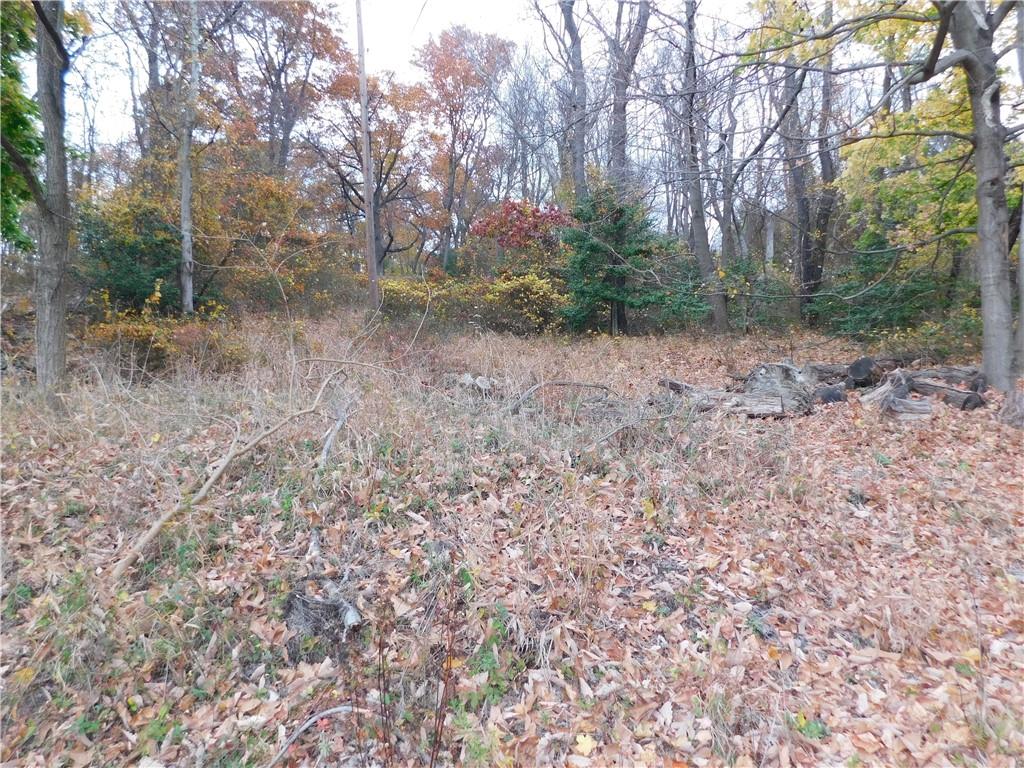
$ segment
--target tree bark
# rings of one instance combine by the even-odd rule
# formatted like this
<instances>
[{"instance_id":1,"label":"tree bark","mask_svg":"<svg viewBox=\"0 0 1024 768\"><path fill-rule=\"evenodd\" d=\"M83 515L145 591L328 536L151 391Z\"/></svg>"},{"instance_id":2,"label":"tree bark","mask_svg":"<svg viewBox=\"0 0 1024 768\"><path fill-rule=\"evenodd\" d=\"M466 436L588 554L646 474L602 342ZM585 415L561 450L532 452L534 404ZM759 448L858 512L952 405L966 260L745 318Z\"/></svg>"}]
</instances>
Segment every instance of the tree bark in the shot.
<instances>
[{"instance_id":1,"label":"tree bark","mask_svg":"<svg viewBox=\"0 0 1024 768\"><path fill-rule=\"evenodd\" d=\"M684 107L683 121L686 132L686 156L690 181L689 189L690 211L690 232L693 238L694 252L702 277L710 292L709 301L711 308L713 328L720 333L728 331L729 323L726 299L711 251L705 215L705 204L700 176L700 167L695 124L696 116L694 107L696 91L695 30L696 0L686 0L686 17L687 39L685 52Z\"/></svg>"},{"instance_id":2,"label":"tree bark","mask_svg":"<svg viewBox=\"0 0 1024 768\"><path fill-rule=\"evenodd\" d=\"M560 0L559 5L570 41L569 50L570 76L572 84L570 110L571 162L575 200L578 204L588 196L585 165L587 92L585 71L583 65L581 40L574 14L574 0Z\"/></svg>"},{"instance_id":3,"label":"tree bark","mask_svg":"<svg viewBox=\"0 0 1024 768\"><path fill-rule=\"evenodd\" d=\"M180 182L181 258L180 271L181 307L185 315L194 313L193 279L194 275L193 240L193 183L191 161L192 139L196 118L200 70L199 65L199 45L197 0L190 0L189 7L190 34L189 41L190 72L187 97L184 105L178 159Z\"/></svg>"},{"instance_id":4,"label":"tree bark","mask_svg":"<svg viewBox=\"0 0 1024 768\"><path fill-rule=\"evenodd\" d=\"M992 46L994 30L984 2L972 1L951 3L950 33L956 48L970 53L961 63L966 73L974 133L974 152L976 177L977 229L976 254L981 296L983 331L983 368L991 384L1002 391L1009 391L1013 385L1012 371L1014 356L1012 303L1008 253L1008 212L1005 181L1007 166L1004 150L1006 131L1000 116L1000 86L997 69L997 58Z\"/></svg>"},{"instance_id":5,"label":"tree bark","mask_svg":"<svg viewBox=\"0 0 1024 768\"><path fill-rule=\"evenodd\" d=\"M37 76L38 100L43 132L45 163L45 183L42 188L31 182L39 211L39 251L35 277L36 341L36 364L37 386L50 399L61 384L66 372L66 326L67 290L66 279L69 251L71 209L68 191L67 156L65 141L65 88L64 77L69 65L68 56L61 37L63 28L64 2L36 2Z\"/></svg>"}]
</instances>

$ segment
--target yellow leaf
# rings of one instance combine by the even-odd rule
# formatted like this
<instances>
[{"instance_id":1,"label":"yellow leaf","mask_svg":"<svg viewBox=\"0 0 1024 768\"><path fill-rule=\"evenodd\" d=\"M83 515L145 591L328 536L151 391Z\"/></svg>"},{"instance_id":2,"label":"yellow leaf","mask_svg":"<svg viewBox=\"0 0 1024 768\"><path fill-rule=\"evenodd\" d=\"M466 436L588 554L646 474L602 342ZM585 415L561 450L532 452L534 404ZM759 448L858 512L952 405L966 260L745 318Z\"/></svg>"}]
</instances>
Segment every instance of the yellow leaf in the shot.
<instances>
[{"instance_id":1,"label":"yellow leaf","mask_svg":"<svg viewBox=\"0 0 1024 768\"><path fill-rule=\"evenodd\" d=\"M32 667L23 667L15 672L10 676L10 680L13 685L18 687L27 686L33 680L36 675L36 670Z\"/></svg>"},{"instance_id":2,"label":"yellow leaf","mask_svg":"<svg viewBox=\"0 0 1024 768\"><path fill-rule=\"evenodd\" d=\"M657 603L652 600L648 600L642 603L642 608L646 611L653 613L657 610Z\"/></svg>"},{"instance_id":3,"label":"yellow leaf","mask_svg":"<svg viewBox=\"0 0 1024 768\"><path fill-rule=\"evenodd\" d=\"M575 750L585 757L589 756L597 745L593 737L588 734L578 734L576 738Z\"/></svg>"},{"instance_id":4,"label":"yellow leaf","mask_svg":"<svg viewBox=\"0 0 1024 768\"><path fill-rule=\"evenodd\" d=\"M656 514L655 503L650 497L643 499L642 506L645 520L651 520Z\"/></svg>"},{"instance_id":5,"label":"yellow leaf","mask_svg":"<svg viewBox=\"0 0 1024 768\"><path fill-rule=\"evenodd\" d=\"M151 438L151 442L155 444L155 443L159 442L161 438L161 434L159 433L154 433Z\"/></svg>"},{"instance_id":6,"label":"yellow leaf","mask_svg":"<svg viewBox=\"0 0 1024 768\"><path fill-rule=\"evenodd\" d=\"M979 664L981 656L980 649L975 647L969 649L963 654L963 658L969 661L974 664Z\"/></svg>"}]
</instances>

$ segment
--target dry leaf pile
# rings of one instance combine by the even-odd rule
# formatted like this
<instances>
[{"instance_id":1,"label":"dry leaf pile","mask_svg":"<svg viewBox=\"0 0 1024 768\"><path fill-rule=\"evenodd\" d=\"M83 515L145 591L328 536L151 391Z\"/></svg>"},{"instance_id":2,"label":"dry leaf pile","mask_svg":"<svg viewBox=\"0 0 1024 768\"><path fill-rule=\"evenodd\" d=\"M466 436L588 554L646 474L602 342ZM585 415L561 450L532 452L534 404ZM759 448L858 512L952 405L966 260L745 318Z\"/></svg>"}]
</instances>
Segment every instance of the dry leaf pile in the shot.
<instances>
[{"instance_id":1,"label":"dry leaf pile","mask_svg":"<svg viewBox=\"0 0 1024 768\"><path fill-rule=\"evenodd\" d=\"M5 387L3 506L3 759L12 765L266 766L310 715L341 706L297 736L279 765L428 765L438 733L437 765L1012 766L1024 758L1024 530L1021 433L996 421L998 406L961 413L937 404L931 419L907 424L885 419L853 397L802 418L763 420L674 409L652 399L662 375L717 388L763 360L852 360L858 349L816 338L529 340L484 336L410 338L404 331L378 332L357 350L369 367L353 367L332 397L358 403L323 471L314 471L331 411L297 420L238 464L207 499L168 526L121 585L109 578L118 556L230 443L308 402L329 364L287 365L288 357L330 357L351 328L335 320L306 328L301 354L281 348L280 330L260 323L243 330L254 357L244 369L216 378L185 368L131 389L84 371L68 398L69 418L49 418L19 385ZM602 384L610 391L545 386L512 414L508 404L534 384L557 379ZM459 386L466 372L494 384L487 388Z\"/></svg>"}]
</instances>

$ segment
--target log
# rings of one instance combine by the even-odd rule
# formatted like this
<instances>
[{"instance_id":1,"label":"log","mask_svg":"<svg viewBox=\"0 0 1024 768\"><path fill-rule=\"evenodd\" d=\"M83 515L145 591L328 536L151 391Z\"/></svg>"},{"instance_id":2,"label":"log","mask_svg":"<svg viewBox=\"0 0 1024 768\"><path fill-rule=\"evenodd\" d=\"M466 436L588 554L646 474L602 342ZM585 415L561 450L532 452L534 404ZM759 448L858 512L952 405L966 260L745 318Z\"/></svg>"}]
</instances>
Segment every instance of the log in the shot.
<instances>
[{"instance_id":1,"label":"log","mask_svg":"<svg viewBox=\"0 0 1024 768\"><path fill-rule=\"evenodd\" d=\"M862 357L849 365L847 376L847 382L853 386L860 387L873 385L881 380L883 373L882 369L872 357Z\"/></svg>"},{"instance_id":2,"label":"log","mask_svg":"<svg viewBox=\"0 0 1024 768\"><path fill-rule=\"evenodd\" d=\"M966 385L970 391L982 394L987 390L987 379L977 368L965 367L944 366L942 367L926 369L912 372L915 378L932 379L939 379L947 383L957 385Z\"/></svg>"},{"instance_id":3,"label":"log","mask_svg":"<svg viewBox=\"0 0 1024 768\"><path fill-rule=\"evenodd\" d=\"M701 389L673 379L663 378L659 380L659 385L686 398L697 411L707 411L719 409L752 417L780 417L790 415L802 415L807 412L787 410L783 397L764 394Z\"/></svg>"},{"instance_id":4,"label":"log","mask_svg":"<svg viewBox=\"0 0 1024 768\"><path fill-rule=\"evenodd\" d=\"M748 376L744 384L744 393L782 400L785 413L810 413L813 400L813 380L808 379L801 369L785 363L766 363L756 367Z\"/></svg>"},{"instance_id":5,"label":"log","mask_svg":"<svg viewBox=\"0 0 1024 768\"><path fill-rule=\"evenodd\" d=\"M827 404L847 401L847 396L845 388L841 383L837 385L825 385L817 387L814 391L813 396L813 403Z\"/></svg>"},{"instance_id":6,"label":"log","mask_svg":"<svg viewBox=\"0 0 1024 768\"><path fill-rule=\"evenodd\" d=\"M984 406L987 402L976 391L963 390L948 386L926 378L920 373L915 372L909 378L909 384L911 391L930 396L937 395L939 399L961 410L973 410Z\"/></svg>"},{"instance_id":7,"label":"log","mask_svg":"<svg viewBox=\"0 0 1024 768\"><path fill-rule=\"evenodd\" d=\"M805 365L801 370L806 378L811 379L820 384L835 384L841 382L847 378L849 366L845 364L830 364L814 363Z\"/></svg>"},{"instance_id":8,"label":"log","mask_svg":"<svg viewBox=\"0 0 1024 768\"><path fill-rule=\"evenodd\" d=\"M910 398L910 383L909 378L904 371L898 369L886 375L882 382L875 388L861 396L861 402L869 404L877 404L882 414L904 421L927 419L932 412L932 407L930 402L926 400L914 400Z\"/></svg>"}]
</instances>

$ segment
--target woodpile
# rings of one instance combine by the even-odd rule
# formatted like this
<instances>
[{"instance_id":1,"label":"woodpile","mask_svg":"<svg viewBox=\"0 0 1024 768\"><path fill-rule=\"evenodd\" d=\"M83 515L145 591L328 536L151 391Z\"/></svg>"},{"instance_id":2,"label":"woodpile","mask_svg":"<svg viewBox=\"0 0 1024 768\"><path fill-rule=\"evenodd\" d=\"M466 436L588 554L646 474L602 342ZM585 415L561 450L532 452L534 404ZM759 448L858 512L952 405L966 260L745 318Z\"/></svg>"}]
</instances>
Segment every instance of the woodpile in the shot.
<instances>
[{"instance_id":1,"label":"woodpile","mask_svg":"<svg viewBox=\"0 0 1024 768\"><path fill-rule=\"evenodd\" d=\"M950 366L913 370L900 367L902 360L862 357L849 364L811 364L800 367L785 363L766 363L758 366L745 377L733 376L740 382L735 389L716 390L699 388L674 379L662 378L659 384L678 396L685 397L696 410L720 409L755 417L777 417L809 414L817 404L846 402L848 390L862 389L861 401L878 407L882 413L901 420L928 418L936 400L960 410L971 410L987 405L982 395L987 387L984 375L975 368Z\"/></svg>"}]
</instances>

